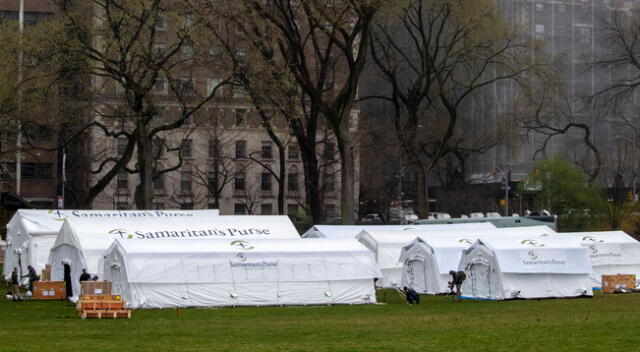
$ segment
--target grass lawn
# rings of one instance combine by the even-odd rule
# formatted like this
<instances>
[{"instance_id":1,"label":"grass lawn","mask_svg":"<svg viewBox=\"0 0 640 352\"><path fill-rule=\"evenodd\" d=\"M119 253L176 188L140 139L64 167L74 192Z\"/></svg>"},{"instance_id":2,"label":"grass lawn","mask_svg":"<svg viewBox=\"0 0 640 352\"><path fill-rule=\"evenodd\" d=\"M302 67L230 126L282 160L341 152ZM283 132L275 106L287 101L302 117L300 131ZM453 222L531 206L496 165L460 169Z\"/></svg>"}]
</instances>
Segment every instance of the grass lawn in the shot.
<instances>
[{"instance_id":1,"label":"grass lawn","mask_svg":"<svg viewBox=\"0 0 640 352\"><path fill-rule=\"evenodd\" d=\"M379 294L379 300L384 300L389 304L361 306L282 307L203 309L183 309L180 314L171 309L134 311L131 320L80 320L73 305L60 301L28 301L15 303L5 299L0 299L0 351L286 351L563 351L640 350L640 294L608 295L587 299L494 302L466 301L461 304L454 304L449 297L422 297L423 301L418 307L405 304L395 292L386 291Z\"/></svg>"}]
</instances>

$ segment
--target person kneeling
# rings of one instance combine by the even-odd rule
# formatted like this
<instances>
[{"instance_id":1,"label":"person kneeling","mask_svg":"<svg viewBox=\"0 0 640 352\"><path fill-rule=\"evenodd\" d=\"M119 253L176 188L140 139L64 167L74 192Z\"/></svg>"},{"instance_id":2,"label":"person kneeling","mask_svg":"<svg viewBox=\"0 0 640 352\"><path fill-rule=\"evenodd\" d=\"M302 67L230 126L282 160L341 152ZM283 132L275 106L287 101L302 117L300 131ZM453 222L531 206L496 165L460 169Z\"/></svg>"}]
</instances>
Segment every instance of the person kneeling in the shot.
<instances>
[{"instance_id":1,"label":"person kneeling","mask_svg":"<svg viewBox=\"0 0 640 352\"><path fill-rule=\"evenodd\" d=\"M420 297L418 293L412 288L404 287L403 290L405 294L406 299L409 304L413 304L414 302L419 305L420 301Z\"/></svg>"}]
</instances>

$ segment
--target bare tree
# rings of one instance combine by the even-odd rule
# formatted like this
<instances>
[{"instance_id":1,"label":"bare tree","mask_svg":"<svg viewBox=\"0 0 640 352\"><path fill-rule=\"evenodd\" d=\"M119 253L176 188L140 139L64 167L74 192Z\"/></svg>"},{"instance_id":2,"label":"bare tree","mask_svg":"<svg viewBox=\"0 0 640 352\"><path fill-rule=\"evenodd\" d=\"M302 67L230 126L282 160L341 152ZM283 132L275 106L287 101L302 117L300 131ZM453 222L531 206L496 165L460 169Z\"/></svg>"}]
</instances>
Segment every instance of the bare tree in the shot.
<instances>
[{"instance_id":1,"label":"bare tree","mask_svg":"<svg viewBox=\"0 0 640 352\"><path fill-rule=\"evenodd\" d=\"M392 107L395 130L409 165L416 170L419 216L426 217L428 210L428 182L430 174L437 166L440 160L451 148L451 144L463 115L463 109L473 96L488 87L501 81L515 80L535 66L522 55L528 47L525 40L504 25L494 2L471 0L460 1L440 0L432 1L412 0L387 22L376 26L370 49L372 57L387 87L384 92L367 98L378 98L387 101ZM426 126L426 131L419 133L418 125Z\"/></svg>"}]
</instances>

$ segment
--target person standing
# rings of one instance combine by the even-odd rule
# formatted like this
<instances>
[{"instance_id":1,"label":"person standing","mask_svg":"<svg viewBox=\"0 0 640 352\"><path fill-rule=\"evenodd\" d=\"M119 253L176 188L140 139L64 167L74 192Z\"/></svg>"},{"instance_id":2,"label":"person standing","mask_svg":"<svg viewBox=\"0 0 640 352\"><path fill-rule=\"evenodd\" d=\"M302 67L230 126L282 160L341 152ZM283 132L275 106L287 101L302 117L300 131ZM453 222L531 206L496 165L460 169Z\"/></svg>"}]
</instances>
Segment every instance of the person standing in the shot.
<instances>
[{"instance_id":1,"label":"person standing","mask_svg":"<svg viewBox=\"0 0 640 352\"><path fill-rule=\"evenodd\" d=\"M35 268L30 265L28 267L28 272L29 288L29 292L30 290L33 294L33 282L38 281L38 276L36 272Z\"/></svg>"},{"instance_id":2,"label":"person standing","mask_svg":"<svg viewBox=\"0 0 640 352\"><path fill-rule=\"evenodd\" d=\"M21 300L20 298L19 283L19 279L18 268L14 267L13 271L12 271L10 280L12 292L12 298L14 302L17 301Z\"/></svg>"},{"instance_id":3,"label":"person standing","mask_svg":"<svg viewBox=\"0 0 640 352\"><path fill-rule=\"evenodd\" d=\"M453 295L453 290L455 286L455 293L454 300L457 300L457 302L461 302L461 286L464 281L466 278L466 273L463 271L456 271L452 270L448 273L452 276L452 281L449 282L449 286Z\"/></svg>"},{"instance_id":4,"label":"person standing","mask_svg":"<svg viewBox=\"0 0 640 352\"><path fill-rule=\"evenodd\" d=\"M82 271L82 273L79 279L80 282L85 281L90 281L92 277L91 276L89 273L87 273L86 269L83 268Z\"/></svg>"}]
</instances>

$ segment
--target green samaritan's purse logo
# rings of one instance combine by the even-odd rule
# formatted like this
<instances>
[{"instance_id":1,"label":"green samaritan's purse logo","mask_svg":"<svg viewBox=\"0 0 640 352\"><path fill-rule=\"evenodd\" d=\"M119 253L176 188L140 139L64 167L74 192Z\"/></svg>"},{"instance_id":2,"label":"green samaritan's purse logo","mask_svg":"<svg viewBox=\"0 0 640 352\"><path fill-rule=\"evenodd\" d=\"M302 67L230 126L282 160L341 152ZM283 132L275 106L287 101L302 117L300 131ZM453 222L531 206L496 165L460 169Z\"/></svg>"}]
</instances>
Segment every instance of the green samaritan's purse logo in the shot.
<instances>
[{"instance_id":1,"label":"green samaritan's purse logo","mask_svg":"<svg viewBox=\"0 0 640 352\"><path fill-rule=\"evenodd\" d=\"M464 243L469 245L473 244L472 243L471 239L470 239L462 238L464 239L459 239L458 242L460 243Z\"/></svg>"},{"instance_id":2,"label":"green samaritan's purse logo","mask_svg":"<svg viewBox=\"0 0 640 352\"><path fill-rule=\"evenodd\" d=\"M245 262L247 260L246 256L242 253L238 253L236 256L240 262Z\"/></svg>"},{"instance_id":3,"label":"green samaritan's purse logo","mask_svg":"<svg viewBox=\"0 0 640 352\"><path fill-rule=\"evenodd\" d=\"M52 218L53 220L60 221L64 221L67 217L67 215L59 210L49 210L48 213Z\"/></svg>"},{"instance_id":4,"label":"green samaritan's purse logo","mask_svg":"<svg viewBox=\"0 0 640 352\"><path fill-rule=\"evenodd\" d=\"M536 240L531 240L527 239L521 241L521 244L526 245L528 245L536 247L544 247L545 245L545 244L541 242Z\"/></svg>"},{"instance_id":5,"label":"green samaritan's purse logo","mask_svg":"<svg viewBox=\"0 0 640 352\"><path fill-rule=\"evenodd\" d=\"M238 248L242 250L250 250L256 248L251 245L250 244L249 242L241 240L231 241L230 245Z\"/></svg>"},{"instance_id":6,"label":"green samaritan's purse logo","mask_svg":"<svg viewBox=\"0 0 640 352\"><path fill-rule=\"evenodd\" d=\"M590 235L589 235L581 238L582 241L587 242L595 242L600 243L604 242L603 240L598 238L598 237Z\"/></svg>"},{"instance_id":7,"label":"green samaritan's purse logo","mask_svg":"<svg viewBox=\"0 0 640 352\"><path fill-rule=\"evenodd\" d=\"M593 254L597 254L598 252L598 251L595 245L593 243L592 245L588 245L590 246L588 247L592 255Z\"/></svg>"},{"instance_id":8,"label":"green samaritan's purse logo","mask_svg":"<svg viewBox=\"0 0 640 352\"><path fill-rule=\"evenodd\" d=\"M118 235L123 239L132 239L133 237L133 235L129 233L126 229L113 229L107 232L109 234L113 236Z\"/></svg>"},{"instance_id":9,"label":"green samaritan's purse logo","mask_svg":"<svg viewBox=\"0 0 640 352\"><path fill-rule=\"evenodd\" d=\"M529 250L531 251L528 251L528 255L530 259L530 260L535 261L538 257L533 250Z\"/></svg>"}]
</instances>

